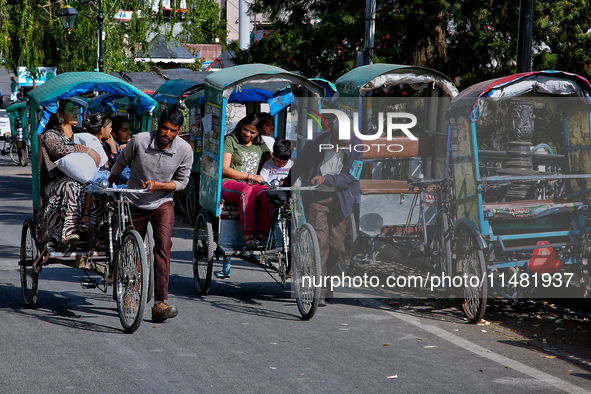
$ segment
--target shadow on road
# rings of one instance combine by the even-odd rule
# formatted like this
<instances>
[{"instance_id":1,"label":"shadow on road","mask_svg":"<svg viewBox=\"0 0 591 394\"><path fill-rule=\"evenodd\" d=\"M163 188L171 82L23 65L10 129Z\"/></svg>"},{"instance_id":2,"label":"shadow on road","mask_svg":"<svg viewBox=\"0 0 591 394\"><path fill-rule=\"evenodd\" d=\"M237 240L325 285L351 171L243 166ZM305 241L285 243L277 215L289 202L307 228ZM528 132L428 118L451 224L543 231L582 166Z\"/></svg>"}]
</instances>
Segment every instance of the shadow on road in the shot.
<instances>
[{"instance_id":1,"label":"shadow on road","mask_svg":"<svg viewBox=\"0 0 591 394\"><path fill-rule=\"evenodd\" d=\"M114 323L119 323L116 305L110 294L68 291L64 292L52 292L39 289L37 303L34 309L25 309L21 296L21 288L3 282L0 286L0 314L16 314L52 324L87 331L124 334L124 330L91 321L99 316L111 317ZM96 304L110 301L113 307L103 307Z\"/></svg>"}]
</instances>

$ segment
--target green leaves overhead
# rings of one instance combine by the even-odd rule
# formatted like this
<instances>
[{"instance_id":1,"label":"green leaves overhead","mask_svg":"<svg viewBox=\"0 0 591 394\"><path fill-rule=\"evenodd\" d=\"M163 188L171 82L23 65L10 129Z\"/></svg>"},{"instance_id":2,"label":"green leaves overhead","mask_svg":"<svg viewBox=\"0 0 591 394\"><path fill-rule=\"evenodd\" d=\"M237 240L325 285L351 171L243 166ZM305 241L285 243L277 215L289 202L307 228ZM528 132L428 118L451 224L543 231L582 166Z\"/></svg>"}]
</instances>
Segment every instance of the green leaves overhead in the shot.
<instances>
[{"instance_id":1,"label":"green leaves overhead","mask_svg":"<svg viewBox=\"0 0 591 394\"><path fill-rule=\"evenodd\" d=\"M94 0L82 4L75 0L70 0L69 5L75 7L79 14L75 26L71 34L64 30L57 16L58 11L65 1L49 0L0 0L0 52L10 70L20 66L26 66L30 71L40 66L56 66L58 72L75 71L91 71L97 68L98 44L97 30L98 2ZM104 71L108 72L113 71L141 71L151 65L134 62L134 55L138 50L149 48L149 40L166 26L177 22L177 14L173 12L169 21L163 17L161 0L156 0L158 12L152 13L152 1L142 0L101 0L103 12L105 16L103 27L104 36L103 45ZM221 37L226 36L219 24L219 7L214 0L186 0L188 6L195 4L195 13L188 12L187 21L183 22L185 28L197 31L203 27L208 28ZM184 43L212 43L215 36L195 33L179 37ZM130 21L115 20L114 16L120 10L129 10L134 11ZM171 0L172 8L180 8L180 0ZM170 27L166 31L167 35L173 36ZM199 22L199 26L194 26L195 19Z\"/></svg>"},{"instance_id":2,"label":"green leaves overhead","mask_svg":"<svg viewBox=\"0 0 591 394\"><path fill-rule=\"evenodd\" d=\"M424 66L436 69L457 80L461 89L480 81L516 73L516 65L519 15L519 1L507 0L471 0L455 1L433 0L377 0L374 62L383 62ZM333 81L355 66L355 54L364 48L366 0L286 0L279 2L268 0L254 0L251 8L252 12L263 13L271 20L277 20L274 30L269 37L245 51L238 51L238 62L261 62L299 70L308 77L320 76ZM590 45L591 11L586 0L535 0L533 70L553 69L573 72L588 77L591 73Z\"/></svg>"}]
</instances>

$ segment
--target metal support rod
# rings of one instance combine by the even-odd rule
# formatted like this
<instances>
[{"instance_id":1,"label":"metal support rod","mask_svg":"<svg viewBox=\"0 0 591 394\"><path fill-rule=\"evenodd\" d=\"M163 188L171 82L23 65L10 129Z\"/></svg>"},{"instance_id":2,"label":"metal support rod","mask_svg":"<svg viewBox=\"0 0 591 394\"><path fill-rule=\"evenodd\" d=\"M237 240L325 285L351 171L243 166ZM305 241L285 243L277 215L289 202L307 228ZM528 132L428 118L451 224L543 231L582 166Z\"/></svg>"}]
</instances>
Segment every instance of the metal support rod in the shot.
<instances>
[{"instance_id":1,"label":"metal support rod","mask_svg":"<svg viewBox=\"0 0 591 394\"><path fill-rule=\"evenodd\" d=\"M103 72L103 67L104 63L103 54L103 26L104 16L102 8L102 4L101 0L98 0L98 14L97 18L98 24L98 53L97 68L99 72Z\"/></svg>"},{"instance_id":2,"label":"metal support rod","mask_svg":"<svg viewBox=\"0 0 591 394\"><path fill-rule=\"evenodd\" d=\"M373 50L374 46L375 28L375 20L376 0L366 0L366 10L365 39L364 41L365 43L363 55L363 64L368 65L372 64Z\"/></svg>"},{"instance_id":3,"label":"metal support rod","mask_svg":"<svg viewBox=\"0 0 591 394\"><path fill-rule=\"evenodd\" d=\"M520 0L519 26L517 60L517 73L531 72L532 55L533 27L534 0Z\"/></svg>"}]
</instances>

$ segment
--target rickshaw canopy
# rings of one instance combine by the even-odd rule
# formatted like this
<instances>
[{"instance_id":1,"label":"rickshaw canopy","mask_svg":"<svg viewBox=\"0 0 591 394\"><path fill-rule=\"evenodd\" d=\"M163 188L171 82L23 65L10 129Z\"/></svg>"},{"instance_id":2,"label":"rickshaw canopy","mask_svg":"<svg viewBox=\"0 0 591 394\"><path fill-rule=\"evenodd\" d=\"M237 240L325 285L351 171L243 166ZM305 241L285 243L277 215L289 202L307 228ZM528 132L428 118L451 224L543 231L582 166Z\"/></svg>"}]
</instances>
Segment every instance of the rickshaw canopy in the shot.
<instances>
[{"instance_id":1,"label":"rickshaw canopy","mask_svg":"<svg viewBox=\"0 0 591 394\"><path fill-rule=\"evenodd\" d=\"M155 92L152 97L159 102L172 105L176 104L183 96L192 94L203 89L203 82L198 82L180 78L178 79L172 79L162 84Z\"/></svg>"},{"instance_id":2,"label":"rickshaw canopy","mask_svg":"<svg viewBox=\"0 0 591 394\"><path fill-rule=\"evenodd\" d=\"M464 90L452 100L446 114L447 119L466 116L475 122L481 115L483 102L482 97L493 100L508 99L532 93L546 94L553 96L577 96L582 98L587 104L591 104L591 84L584 78L575 74L558 71L536 71L532 72L521 73L482 82L474 85Z\"/></svg>"},{"instance_id":3,"label":"rickshaw canopy","mask_svg":"<svg viewBox=\"0 0 591 394\"><path fill-rule=\"evenodd\" d=\"M265 83L265 90L269 91L273 94L278 92L290 85L301 85L305 87L316 96L320 97L324 95L324 89L306 78L292 73L277 67L263 64L249 64L236 66L218 71L208 76L205 81L205 88L214 89L223 92L223 97L228 99L236 86L237 93L243 90L243 85ZM276 88L271 89L269 84L277 83Z\"/></svg>"},{"instance_id":4,"label":"rickshaw canopy","mask_svg":"<svg viewBox=\"0 0 591 394\"><path fill-rule=\"evenodd\" d=\"M33 118L37 108L42 105L43 109L37 130L37 134L41 134L48 120L51 113L57 112L59 100L67 99L71 97L94 91L116 94L120 96L133 97L133 103L137 105L138 111L142 114L154 112L158 105L155 100L131 85L113 76L98 72L72 72L61 74L53 78L39 87L31 91L28 96L29 106L33 109L31 116Z\"/></svg>"},{"instance_id":5,"label":"rickshaw canopy","mask_svg":"<svg viewBox=\"0 0 591 394\"><path fill-rule=\"evenodd\" d=\"M423 89L426 84L433 83L438 86L451 97L455 97L459 93L450 78L435 70L422 67L381 63L363 66L355 68L339 78L336 82L336 86L341 96L350 97L364 96L368 92L383 86L394 86L403 83L408 84L412 87L417 90Z\"/></svg>"},{"instance_id":6,"label":"rickshaw canopy","mask_svg":"<svg viewBox=\"0 0 591 394\"><path fill-rule=\"evenodd\" d=\"M22 120L23 134L25 139L29 139L27 124L28 126L27 115L27 104L25 101L20 103L12 104L6 108L6 111L9 116L11 128L11 132L12 136L16 138L17 135L17 131L15 127L15 120L18 115L18 111L20 110L22 111L21 120Z\"/></svg>"}]
</instances>

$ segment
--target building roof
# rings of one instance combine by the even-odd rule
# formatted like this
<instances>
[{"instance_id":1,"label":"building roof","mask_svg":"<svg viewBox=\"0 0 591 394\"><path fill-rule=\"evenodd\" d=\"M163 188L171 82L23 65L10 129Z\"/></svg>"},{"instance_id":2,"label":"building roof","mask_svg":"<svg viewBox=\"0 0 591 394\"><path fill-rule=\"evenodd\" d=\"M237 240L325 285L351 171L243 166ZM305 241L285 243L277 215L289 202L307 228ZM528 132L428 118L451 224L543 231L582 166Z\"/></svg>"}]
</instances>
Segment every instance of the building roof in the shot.
<instances>
[{"instance_id":1,"label":"building roof","mask_svg":"<svg viewBox=\"0 0 591 394\"><path fill-rule=\"evenodd\" d=\"M138 61L148 61L168 63L195 63L195 56L190 53L182 44L175 39L166 40L166 37L162 35L157 35L152 41L149 48L145 54L143 50L139 51L135 60Z\"/></svg>"},{"instance_id":2,"label":"building roof","mask_svg":"<svg viewBox=\"0 0 591 394\"><path fill-rule=\"evenodd\" d=\"M155 72L111 72L110 74L127 82L146 93L153 93L167 80L163 78L157 73Z\"/></svg>"}]
</instances>

